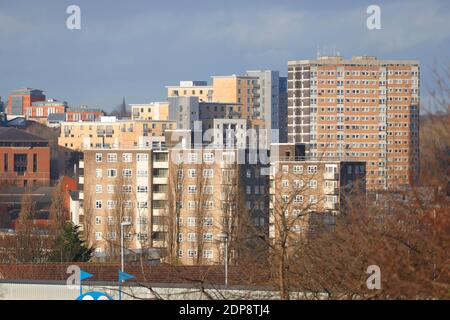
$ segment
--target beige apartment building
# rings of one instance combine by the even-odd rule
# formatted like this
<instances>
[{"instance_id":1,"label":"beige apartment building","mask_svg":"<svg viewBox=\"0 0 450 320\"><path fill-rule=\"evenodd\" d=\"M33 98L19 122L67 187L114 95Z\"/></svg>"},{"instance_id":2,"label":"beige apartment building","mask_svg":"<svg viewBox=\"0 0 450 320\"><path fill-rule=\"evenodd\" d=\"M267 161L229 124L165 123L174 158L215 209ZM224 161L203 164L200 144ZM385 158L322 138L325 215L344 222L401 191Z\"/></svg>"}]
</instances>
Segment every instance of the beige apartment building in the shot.
<instances>
[{"instance_id":1,"label":"beige apartment building","mask_svg":"<svg viewBox=\"0 0 450 320\"><path fill-rule=\"evenodd\" d=\"M396 188L409 185L417 180L419 168L419 127L420 67L418 61L392 60L379 60L371 56L358 56L346 61L338 56L310 60L288 61L288 142L307 143L307 153L310 157L318 159L322 157L350 160L367 161L367 190L379 190Z\"/></svg>"},{"instance_id":2,"label":"beige apartment building","mask_svg":"<svg viewBox=\"0 0 450 320\"><path fill-rule=\"evenodd\" d=\"M307 160L303 152L298 152L295 144L275 144L279 149L277 157L271 160L270 181L270 211L269 215L270 219L269 234L272 240L276 239L280 232L289 232L289 236L309 236L314 232L314 228L319 221L328 225L333 225L337 215L345 211L353 203L353 199L364 199L366 188L366 163L362 161L338 161L334 159Z\"/></svg>"},{"instance_id":3,"label":"beige apartment building","mask_svg":"<svg viewBox=\"0 0 450 320\"><path fill-rule=\"evenodd\" d=\"M101 117L100 121L84 122L62 122L60 136L58 139L58 144L63 147L76 151L80 151L91 148L106 147L133 147L141 145L142 137L146 137L163 136L165 130L176 129L176 122L165 120L144 120L118 119L115 117Z\"/></svg>"},{"instance_id":4,"label":"beige apartment building","mask_svg":"<svg viewBox=\"0 0 450 320\"><path fill-rule=\"evenodd\" d=\"M249 76L231 75L229 76L213 76L213 102L232 103L239 104L240 106L241 117L248 120L255 119L259 116L258 112L260 104L259 99L259 90L260 86L258 83L258 76ZM261 125L265 122L261 121L258 125Z\"/></svg>"},{"instance_id":5,"label":"beige apartment building","mask_svg":"<svg viewBox=\"0 0 450 320\"><path fill-rule=\"evenodd\" d=\"M223 264L224 242L217 236L222 232L229 234L230 259L237 259L239 255L236 242L239 223L251 224L268 232L267 202L268 176L261 175L257 166L236 164L237 150L229 149L195 149L186 145L179 149L174 147L175 143L155 137L146 147L116 148L92 148L84 150L84 160L79 163L84 172L79 181L83 189L79 197L83 204L79 219L91 244L95 247L97 256L106 258L113 254L117 255L115 243L120 240L118 231L119 221L131 221L126 238L126 247L134 252L147 252L153 257L185 264ZM165 133L170 136L170 129Z\"/></svg>"},{"instance_id":6,"label":"beige apartment building","mask_svg":"<svg viewBox=\"0 0 450 320\"><path fill-rule=\"evenodd\" d=\"M169 102L153 102L146 104L130 104L131 110L132 120L160 120L165 121L169 120Z\"/></svg>"},{"instance_id":7,"label":"beige apartment building","mask_svg":"<svg viewBox=\"0 0 450 320\"><path fill-rule=\"evenodd\" d=\"M180 81L179 86L166 86L167 92L167 97L198 97L200 102L211 102L213 98L213 87L208 85L206 81Z\"/></svg>"},{"instance_id":8,"label":"beige apartment building","mask_svg":"<svg viewBox=\"0 0 450 320\"><path fill-rule=\"evenodd\" d=\"M157 259L165 256L165 249L167 245L167 212L168 174L169 166L167 150L160 143L157 147L154 143L152 148L95 148L84 150L84 159L79 163L84 172L79 178L79 182L82 187L78 197L83 204L79 214L79 219L89 243L94 246L98 258L115 256L117 258L120 253L120 222L129 222L130 226L124 226L124 239L126 248L136 253L146 253L151 257Z\"/></svg>"}]
</instances>

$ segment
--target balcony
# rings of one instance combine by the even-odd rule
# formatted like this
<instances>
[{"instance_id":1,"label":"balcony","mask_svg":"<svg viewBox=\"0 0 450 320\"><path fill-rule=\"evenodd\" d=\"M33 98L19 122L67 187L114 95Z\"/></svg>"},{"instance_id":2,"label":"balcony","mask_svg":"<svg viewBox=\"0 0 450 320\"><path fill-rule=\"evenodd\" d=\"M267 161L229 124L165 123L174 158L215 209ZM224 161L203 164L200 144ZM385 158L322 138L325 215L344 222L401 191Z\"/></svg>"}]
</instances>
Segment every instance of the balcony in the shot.
<instances>
[{"instance_id":1,"label":"balcony","mask_svg":"<svg viewBox=\"0 0 450 320\"><path fill-rule=\"evenodd\" d=\"M153 177L153 184L168 184L168 178L166 177Z\"/></svg>"},{"instance_id":2,"label":"balcony","mask_svg":"<svg viewBox=\"0 0 450 320\"><path fill-rule=\"evenodd\" d=\"M165 193L153 193L153 200L167 200L167 194Z\"/></svg>"},{"instance_id":3,"label":"balcony","mask_svg":"<svg viewBox=\"0 0 450 320\"><path fill-rule=\"evenodd\" d=\"M78 184L84 184L84 176L79 176L78 182L80 183Z\"/></svg>"},{"instance_id":4,"label":"balcony","mask_svg":"<svg viewBox=\"0 0 450 320\"><path fill-rule=\"evenodd\" d=\"M338 210L339 206L339 204L337 203L328 202L324 202L324 209L329 210Z\"/></svg>"},{"instance_id":5,"label":"balcony","mask_svg":"<svg viewBox=\"0 0 450 320\"><path fill-rule=\"evenodd\" d=\"M339 189L336 187L324 187L324 194L329 195L337 195L339 193Z\"/></svg>"},{"instance_id":6,"label":"balcony","mask_svg":"<svg viewBox=\"0 0 450 320\"><path fill-rule=\"evenodd\" d=\"M79 200L84 200L84 192L83 191L79 191Z\"/></svg>"},{"instance_id":7,"label":"balcony","mask_svg":"<svg viewBox=\"0 0 450 320\"><path fill-rule=\"evenodd\" d=\"M169 167L169 163L164 161L154 161L153 164L153 168L158 169L168 169Z\"/></svg>"},{"instance_id":8,"label":"balcony","mask_svg":"<svg viewBox=\"0 0 450 320\"><path fill-rule=\"evenodd\" d=\"M84 162L85 161L81 160L79 162L79 167L80 169L84 169Z\"/></svg>"},{"instance_id":9,"label":"balcony","mask_svg":"<svg viewBox=\"0 0 450 320\"><path fill-rule=\"evenodd\" d=\"M336 172L325 172L324 175L324 179L327 180L338 180L339 178L339 174Z\"/></svg>"}]
</instances>

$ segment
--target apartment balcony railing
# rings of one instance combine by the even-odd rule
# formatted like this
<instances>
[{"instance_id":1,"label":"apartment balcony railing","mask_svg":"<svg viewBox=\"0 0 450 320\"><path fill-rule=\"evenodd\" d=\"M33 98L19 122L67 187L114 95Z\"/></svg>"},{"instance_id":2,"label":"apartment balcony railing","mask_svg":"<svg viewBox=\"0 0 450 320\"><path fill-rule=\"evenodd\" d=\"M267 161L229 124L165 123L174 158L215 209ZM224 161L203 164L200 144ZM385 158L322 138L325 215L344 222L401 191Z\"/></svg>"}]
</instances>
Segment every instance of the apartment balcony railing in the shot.
<instances>
[{"instance_id":1,"label":"apartment balcony railing","mask_svg":"<svg viewBox=\"0 0 450 320\"><path fill-rule=\"evenodd\" d=\"M339 188L335 187L324 187L324 194L331 195L337 195L339 192Z\"/></svg>"},{"instance_id":2,"label":"apartment balcony railing","mask_svg":"<svg viewBox=\"0 0 450 320\"><path fill-rule=\"evenodd\" d=\"M327 180L338 180L339 178L339 174L335 172L324 172L324 179Z\"/></svg>"}]
</instances>

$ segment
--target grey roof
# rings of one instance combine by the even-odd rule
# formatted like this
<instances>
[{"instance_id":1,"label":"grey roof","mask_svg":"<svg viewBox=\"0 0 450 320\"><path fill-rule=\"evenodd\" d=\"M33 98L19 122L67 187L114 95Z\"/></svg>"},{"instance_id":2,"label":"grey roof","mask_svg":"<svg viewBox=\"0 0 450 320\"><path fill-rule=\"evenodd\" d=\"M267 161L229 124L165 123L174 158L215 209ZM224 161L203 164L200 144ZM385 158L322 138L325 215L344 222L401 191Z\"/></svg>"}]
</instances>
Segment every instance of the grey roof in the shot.
<instances>
[{"instance_id":1,"label":"grey roof","mask_svg":"<svg viewBox=\"0 0 450 320\"><path fill-rule=\"evenodd\" d=\"M66 114L64 113L53 113L49 115L47 119L49 121L57 121L62 122L66 120Z\"/></svg>"},{"instance_id":2,"label":"grey roof","mask_svg":"<svg viewBox=\"0 0 450 320\"><path fill-rule=\"evenodd\" d=\"M16 187L7 187L0 189L0 203L17 204L21 204L24 194L31 195L32 200L39 204L50 203L52 198L52 193L54 189L53 187L36 187L29 189L22 188Z\"/></svg>"},{"instance_id":3,"label":"grey roof","mask_svg":"<svg viewBox=\"0 0 450 320\"><path fill-rule=\"evenodd\" d=\"M70 107L72 108L68 108L66 112L102 112L104 111L98 108L80 107Z\"/></svg>"},{"instance_id":4,"label":"grey roof","mask_svg":"<svg viewBox=\"0 0 450 320\"><path fill-rule=\"evenodd\" d=\"M11 127L0 127L0 142L48 142L47 140L38 136L29 133L23 130L18 129Z\"/></svg>"}]
</instances>

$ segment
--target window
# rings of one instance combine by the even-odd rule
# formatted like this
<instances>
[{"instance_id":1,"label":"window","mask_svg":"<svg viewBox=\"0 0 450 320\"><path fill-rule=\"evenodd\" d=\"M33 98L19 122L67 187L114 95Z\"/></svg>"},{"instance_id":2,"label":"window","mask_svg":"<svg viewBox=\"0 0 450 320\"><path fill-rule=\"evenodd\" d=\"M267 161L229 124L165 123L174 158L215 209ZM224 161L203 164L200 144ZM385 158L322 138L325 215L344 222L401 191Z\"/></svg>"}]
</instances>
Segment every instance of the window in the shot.
<instances>
[{"instance_id":1,"label":"window","mask_svg":"<svg viewBox=\"0 0 450 320\"><path fill-rule=\"evenodd\" d=\"M317 166L313 165L309 166L308 167L308 172L309 174L313 174L317 172Z\"/></svg>"},{"instance_id":2,"label":"window","mask_svg":"<svg viewBox=\"0 0 450 320\"><path fill-rule=\"evenodd\" d=\"M110 178L115 178L117 175L117 169L107 169L107 176Z\"/></svg>"},{"instance_id":3,"label":"window","mask_svg":"<svg viewBox=\"0 0 450 320\"><path fill-rule=\"evenodd\" d=\"M251 178L251 169L247 169L246 172L246 176L247 178Z\"/></svg>"},{"instance_id":4,"label":"window","mask_svg":"<svg viewBox=\"0 0 450 320\"><path fill-rule=\"evenodd\" d=\"M131 177L132 175L132 169L123 169L123 177Z\"/></svg>"},{"instance_id":5,"label":"window","mask_svg":"<svg viewBox=\"0 0 450 320\"><path fill-rule=\"evenodd\" d=\"M213 169L204 169L203 172L203 177L206 178L212 178L214 173Z\"/></svg>"},{"instance_id":6,"label":"window","mask_svg":"<svg viewBox=\"0 0 450 320\"><path fill-rule=\"evenodd\" d=\"M298 189L303 187L304 185L304 184L303 180L294 180L293 185L294 183L294 188Z\"/></svg>"},{"instance_id":7,"label":"window","mask_svg":"<svg viewBox=\"0 0 450 320\"><path fill-rule=\"evenodd\" d=\"M96 169L96 176L97 178L101 178L102 176L102 169Z\"/></svg>"},{"instance_id":8,"label":"window","mask_svg":"<svg viewBox=\"0 0 450 320\"><path fill-rule=\"evenodd\" d=\"M137 202L137 208L142 209L148 208L148 202L146 201L139 201L141 202Z\"/></svg>"},{"instance_id":9,"label":"window","mask_svg":"<svg viewBox=\"0 0 450 320\"><path fill-rule=\"evenodd\" d=\"M132 185L123 185L123 192L127 193L131 193L132 191Z\"/></svg>"},{"instance_id":10,"label":"window","mask_svg":"<svg viewBox=\"0 0 450 320\"><path fill-rule=\"evenodd\" d=\"M107 185L107 193L114 193L115 189L115 186L113 185Z\"/></svg>"},{"instance_id":11,"label":"window","mask_svg":"<svg viewBox=\"0 0 450 320\"><path fill-rule=\"evenodd\" d=\"M33 154L33 172L37 172L37 154Z\"/></svg>"},{"instance_id":12,"label":"window","mask_svg":"<svg viewBox=\"0 0 450 320\"><path fill-rule=\"evenodd\" d=\"M213 224L213 218L211 217L207 217L209 218L204 218L204 226L212 226Z\"/></svg>"},{"instance_id":13,"label":"window","mask_svg":"<svg viewBox=\"0 0 450 320\"><path fill-rule=\"evenodd\" d=\"M132 154L130 153L123 153L122 156L122 161L125 162L131 162L132 160Z\"/></svg>"},{"instance_id":14,"label":"window","mask_svg":"<svg viewBox=\"0 0 450 320\"><path fill-rule=\"evenodd\" d=\"M95 219L95 224L97 225L101 225L102 221L102 217L100 216L96 216Z\"/></svg>"},{"instance_id":15,"label":"window","mask_svg":"<svg viewBox=\"0 0 450 320\"><path fill-rule=\"evenodd\" d=\"M204 194L213 194L214 190L214 187L211 185L207 185L205 186L204 187L204 191L203 189Z\"/></svg>"},{"instance_id":16,"label":"window","mask_svg":"<svg viewBox=\"0 0 450 320\"><path fill-rule=\"evenodd\" d=\"M317 181L315 180L310 180L309 183L309 187L314 189L317 188Z\"/></svg>"},{"instance_id":17,"label":"window","mask_svg":"<svg viewBox=\"0 0 450 320\"><path fill-rule=\"evenodd\" d=\"M115 217L111 216L109 216L107 217L108 225L113 225L117 222L116 221Z\"/></svg>"},{"instance_id":18,"label":"window","mask_svg":"<svg viewBox=\"0 0 450 320\"><path fill-rule=\"evenodd\" d=\"M137 222L137 224L142 225L146 225L147 223L147 217L143 216L139 216L141 217L138 217Z\"/></svg>"},{"instance_id":19,"label":"window","mask_svg":"<svg viewBox=\"0 0 450 320\"><path fill-rule=\"evenodd\" d=\"M212 259L213 257L213 251L211 250L204 250L204 252L203 257L207 259Z\"/></svg>"},{"instance_id":20,"label":"window","mask_svg":"<svg viewBox=\"0 0 450 320\"><path fill-rule=\"evenodd\" d=\"M195 194L197 191L197 186L195 185L189 185L188 188L188 193L191 194Z\"/></svg>"},{"instance_id":21,"label":"window","mask_svg":"<svg viewBox=\"0 0 450 320\"><path fill-rule=\"evenodd\" d=\"M189 153L188 156L188 161L189 163L193 163L197 162L197 160L198 158L196 153Z\"/></svg>"},{"instance_id":22,"label":"window","mask_svg":"<svg viewBox=\"0 0 450 320\"><path fill-rule=\"evenodd\" d=\"M298 173L302 173L303 171L303 166L299 165L294 165L293 168L293 173L298 174Z\"/></svg>"},{"instance_id":23,"label":"window","mask_svg":"<svg viewBox=\"0 0 450 320\"><path fill-rule=\"evenodd\" d=\"M95 204L96 208L97 209L101 209L102 207L102 201L101 200L97 200Z\"/></svg>"},{"instance_id":24,"label":"window","mask_svg":"<svg viewBox=\"0 0 450 320\"><path fill-rule=\"evenodd\" d=\"M214 154L212 153L205 153L203 157L204 157L204 161L207 163L210 163L214 161Z\"/></svg>"},{"instance_id":25,"label":"window","mask_svg":"<svg viewBox=\"0 0 450 320\"><path fill-rule=\"evenodd\" d=\"M190 226L196 226L196 218L194 217L188 217L187 220L187 225Z\"/></svg>"},{"instance_id":26,"label":"window","mask_svg":"<svg viewBox=\"0 0 450 320\"><path fill-rule=\"evenodd\" d=\"M107 162L117 162L117 154L115 153L108 153L107 156Z\"/></svg>"},{"instance_id":27,"label":"window","mask_svg":"<svg viewBox=\"0 0 450 320\"><path fill-rule=\"evenodd\" d=\"M123 201L123 204L126 209L128 209L132 208L132 201L130 200L127 200Z\"/></svg>"},{"instance_id":28,"label":"window","mask_svg":"<svg viewBox=\"0 0 450 320\"><path fill-rule=\"evenodd\" d=\"M148 191L148 186L138 186L137 188L137 192L140 193L147 193Z\"/></svg>"},{"instance_id":29,"label":"window","mask_svg":"<svg viewBox=\"0 0 450 320\"><path fill-rule=\"evenodd\" d=\"M144 169L138 169L137 172L137 176L140 177L148 177L148 171Z\"/></svg>"},{"instance_id":30,"label":"window","mask_svg":"<svg viewBox=\"0 0 450 320\"><path fill-rule=\"evenodd\" d=\"M183 169L177 169L176 172L177 172L177 176L178 178L182 178L183 176Z\"/></svg>"},{"instance_id":31,"label":"window","mask_svg":"<svg viewBox=\"0 0 450 320\"><path fill-rule=\"evenodd\" d=\"M196 257L197 255L197 250L192 249L188 249L188 256L194 258L192 257Z\"/></svg>"},{"instance_id":32,"label":"window","mask_svg":"<svg viewBox=\"0 0 450 320\"><path fill-rule=\"evenodd\" d=\"M214 202L212 201L204 201L203 205L205 209L212 209L214 206Z\"/></svg>"},{"instance_id":33,"label":"window","mask_svg":"<svg viewBox=\"0 0 450 320\"><path fill-rule=\"evenodd\" d=\"M287 204L289 201L289 197L286 195L282 195L282 203Z\"/></svg>"},{"instance_id":34,"label":"window","mask_svg":"<svg viewBox=\"0 0 450 320\"><path fill-rule=\"evenodd\" d=\"M108 200L107 203L107 208L110 209L115 209L116 207L117 202L112 200Z\"/></svg>"},{"instance_id":35,"label":"window","mask_svg":"<svg viewBox=\"0 0 450 320\"><path fill-rule=\"evenodd\" d=\"M116 232L107 232L107 237L109 240L113 240L116 239Z\"/></svg>"},{"instance_id":36,"label":"window","mask_svg":"<svg viewBox=\"0 0 450 320\"><path fill-rule=\"evenodd\" d=\"M14 172L18 173L20 175L24 175L24 174L27 170L27 163L28 165L27 158L27 154L14 154Z\"/></svg>"},{"instance_id":37,"label":"window","mask_svg":"<svg viewBox=\"0 0 450 320\"><path fill-rule=\"evenodd\" d=\"M188 169L188 176L191 178L195 178L196 176L196 169Z\"/></svg>"},{"instance_id":38,"label":"window","mask_svg":"<svg viewBox=\"0 0 450 320\"><path fill-rule=\"evenodd\" d=\"M8 170L8 155L6 152L4 155L4 172L7 172Z\"/></svg>"},{"instance_id":39,"label":"window","mask_svg":"<svg viewBox=\"0 0 450 320\"><path fill-rule=\"evenodd\" d=\"M289 186L289 181L287 180L282 180L282 187L284 188L288 188Z\"/></svg>"},{"instance_id":40,"label":"window","mask_svg":"<svg viewBox=\"0 0 450 320\"><path fill-rule=\"evenodd\" d=\"M282 168L282 172L284 173L288 173L289 171L289 166L287 165L283 165Z\"/></svg>"},{"instance_id":41,"label":"window","mask_svg":"<svg viewBox=\"0 0 450 320\"><path fill-rule=\"evenodd\" d=\"M96 185L96 193L101 193L102 191L102 185Z\"/></svg>"},{"instance_id":42,"label":"window","mask_svg":"<svg viewBox=\"0 0 450 320\"><path fill-rule=\"evenodd\" d=\"M196 233L188 233L187 236L187 240L190 242L195 242L196 240Z\"/></svg>"},{"instance_id":43,"label":"window","mask_svg":"<svg viewBox=\"0 0 450 320\"><path fill-rule=\"evenodd\" d=\"M209 242L213 241L213 234L211 233L204 233L203 236L203 240L207 242Z\"/></svg>"},{"instance_id":44,"label":"window","mask_svg":"<svg viewBox=\"0 0 450 320\"><path fill-rule=\"evenodd\" d=\"M303 201L303 196L301 195L296 195L294 199L294 203L302 203Z\"/></svg>"},{"instance_id":45,"label":"window","mask_svg":"<svg viewBox=\"0 0 450 320\"><path fill-rule=\"evenodd\" d=\"M148 161L148 154L146 154L138 153L137 156L137 162L143 162Z\"/></svg>"},{"instance_id":46,"label":"window","mask_svg":"<svg viewBox=\"0 0 450 320\"><path fill-rule=\"evenodd\" d=\"M97 153L95 156L96 163L97 162L102 162L102 154L101 153Z\"/></svg>"},{"instance_id":47,"label":"window","mask_svg":"<svg viewBox=\"0 0 450 320\"><path fill-rule=\"evenodd\" d=\"M95 240L98 241L102 239L102 232L95 232Z\"/></svg>"},{"instance_id":48,"label":"window","mask_svg":"<svg viewBox=\"0 0 450 320\"><path fill-rule=\"evenodd\" d=\"M317 196L315 195L310 195L309 199L309 203L313 204L317 203Z\"/></svg>"}]
</instances>

